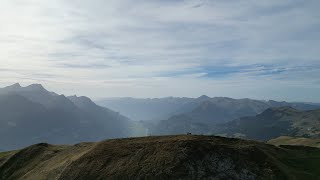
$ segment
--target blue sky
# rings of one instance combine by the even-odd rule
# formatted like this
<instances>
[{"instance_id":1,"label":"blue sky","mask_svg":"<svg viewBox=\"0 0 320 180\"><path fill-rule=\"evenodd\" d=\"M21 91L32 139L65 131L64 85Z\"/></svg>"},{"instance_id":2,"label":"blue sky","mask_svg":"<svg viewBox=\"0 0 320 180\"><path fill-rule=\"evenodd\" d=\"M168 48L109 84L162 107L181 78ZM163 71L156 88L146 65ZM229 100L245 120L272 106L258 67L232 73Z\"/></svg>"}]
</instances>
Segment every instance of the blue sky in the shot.
<instances>
[{"instance_id":1,"label":"blue sky","mask_svg":"<svg viewBox=\"0 0 320 180\"><path fill-rule=\"evenodd\" d=\"M212 96L226 96L236 98L247 98L320 102L320 14L319 10L320 2L316 0L270 0L266 1L244 0L237 1L211 0L160 1L152 0L89 0L76 0L72 1L62 0L2 0L0 9L0 85L4 86L17 82L26 85L32 83L40 83L51 90L68 95L84 95L94 98L121 96L148 97L182 96L195 97L205 94Z\"/></svg>"}]
</instances>

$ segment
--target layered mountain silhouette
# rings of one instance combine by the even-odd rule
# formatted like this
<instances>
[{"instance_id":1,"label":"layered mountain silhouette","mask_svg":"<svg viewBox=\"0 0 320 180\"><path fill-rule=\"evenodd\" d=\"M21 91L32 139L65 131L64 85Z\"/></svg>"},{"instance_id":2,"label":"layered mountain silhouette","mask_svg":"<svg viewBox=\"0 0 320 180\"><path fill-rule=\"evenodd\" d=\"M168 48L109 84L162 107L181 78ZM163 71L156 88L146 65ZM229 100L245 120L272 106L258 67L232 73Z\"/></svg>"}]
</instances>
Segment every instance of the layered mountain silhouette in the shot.
<instances>
[{"instance_id":1,"label":"layered mountain silhouette","mask_svg":"<svg viewBox=\"0 0 320 180\"><path fill-rule=\"evenodd\" d=\"M197 98L131 99L114 99L111 106L118 111L123 108L123 112L136 120L135 122L113 110L95 104L90 98L82 96L65 96L46 90L41 84L35 84L22 88L19 83L0 89L0 152L29 146L21 150L9 151L0 153L0 180L15 179L126 179L132 178L139 179L279 179L316 179L320 177L319 171L320 153L318 146L320 135L320 107L316 104L279 102L275 101L263 101L248 99L235 99L223 97L210 98L204 95ZM145 133L155 135L172 135L170 136L155 136L140 138L113 139L132 136ZM265 141L270 144L249 140L237 139L233 137ZM191 135L191 134L220 135L216 136ZM171 134L188 134L174 136ZM66 145L50 145L52 144L68 144Z\"/></svg>"},{"instance_id":2,"label":"layered mountain silhouette","mask_svg":"<svg viewBox=\"0 0 320 180\"><path fill-rule=\"evenodd\" d=\"M0 149L13 149L40 142L44 142L64 144L74 143L84 141L94 141L108 138L127 137L131 135L131 129L132 123L129 119L122 115L109 109L97 105L88 98L73 96L68 97L47 91L41 84L34 84L26 87L22 87L18 84L13 85L0 89Z\"/></svg>"},{"instance_id":3,"label":"layered mountain silhouette","mask_svg":"<svg viewBox=\"0 0 320 180\"><path fill-rule=\"evenodd\" d=\"M146 134L160 135L185 134L189 132L195 134L217 134L232 137L240 137L265 141L282 135L293 136L319 137L319 110L313 110L319 108L318 104L278 102L274 101L263 101L248 99L235 99L223 97L210 98L204 95L197 98L173 98L175 97L152 99L115 98L104 101L120 113L95 104L89 97L65 96L46 90L41 84L34 84L22 88L19 83L0 89L0 150L14 149L40 142L47 142L55 144L67 144L85 141L95 141L103 139L136 136L142 136ZM143 119L146 121L132 121L121 113L128 115L136 120Z\"/></svg>"},{"instance_id":4,"label":"layered mountain silhouette","mask_svg":"<svg viewBox=\"0 0 320 180\"><path fill-rule=\"evenodd\" d=\"M318 138L320 137L320 109L316 110L304 111L298 110L291 107L279 107L277 108L270 108L266 110L262 113L258 115L249 117L243 117L230 122L225 124L219 125L216 129L221 133L228 136L237 137L242 137L252 139L262 140L266 141L280 136L292 136Z\"/></svg>"},{"instance_id":5,"label":"layered mountain silhouette","mask_svg":"<svg viewBox=\"0 0 320 180\"><path fill-rule=\"evenodd\" d=\"M281 136L309 137L314 138L320 138L320 109L316 110L302 111L304 110L298 110L291 107L276 107L274 108L269 108L258 115L241 117L228 122L217 124L213 124L203 121L199 121L192 118L190 116L182 115L173 116L167 120L160 121L155 125L146 125L153 133L157 135L180 134L190 133L197 134L208 134L206 135L214 134L222 136L244 138L265 141Z\"/></svg>"},{"instance_id":6,"label":"layered mountain silhouette","mask_svg":"<svg viewBox=\"0 0 320 180\"><path fill-rule=\"evenodd\" d=\"M268 113L271 109L276 110L285 107L289 107L300 113L302 113L320 108L317 104L307 103L301 103L297 102L293 103L272 101L265 101L249 99L235 99L224 97L215 97L213 98L203 95L197 98L177 98L171 97L167 98L145 99L123 98L114 98L107 100L100 101L99 104L105 104L118 111L138 120L140 118L145 120L140 122L143 126L149 130L151 134L158 135L183 134L190 132L196 134L217 134L240 137L246 137L261 140L267 140L270 138L274 138L275 135L291 135L293 131L287 132L286 128L291 125L283 121L278 123L286 125L280 130L274 129L269 133L262 133L259 137L250 135L255 129L258 134L261 131L257 129L266 129L264 122L253 118L257 117L261 117ZM248 118L253 119L253 123L249 122L245 128L249 128L251 125L256 124L257 128L253 128L248 132L244 133L243 127L237 127L238 121L236 121L241 118L244 119ZM295 117L296 114L292 114L293 117L299 118L301 117ZM304 135L297 133L293 135Z\"/></svg>"},{"instance_id":7,"label":"layered mountain silhouette","mask_svg":"<svg viewBox=\"0 0 320 180\"><path fill-rule=\"evenodd\" d=\"M278 107L289 106L301 110L311 110L320 108L319 104L303 103L297 103L279 102L271 100L267 101L248 99L234 99L226 97L215 97L211 98L205 95L203 95L197 98L175 98L177 97L139 99L133 98L107 98L96 102L100 105L107 107L119 112L133 120L140 121L140 120L144 121L153 120L157 121L170 119L168 118L179 115L185 115L193 119L198 122L200 121L212 124L227 122L245 116L249 116L256 115L271 107Z\"/></svg>"}]
</instances>

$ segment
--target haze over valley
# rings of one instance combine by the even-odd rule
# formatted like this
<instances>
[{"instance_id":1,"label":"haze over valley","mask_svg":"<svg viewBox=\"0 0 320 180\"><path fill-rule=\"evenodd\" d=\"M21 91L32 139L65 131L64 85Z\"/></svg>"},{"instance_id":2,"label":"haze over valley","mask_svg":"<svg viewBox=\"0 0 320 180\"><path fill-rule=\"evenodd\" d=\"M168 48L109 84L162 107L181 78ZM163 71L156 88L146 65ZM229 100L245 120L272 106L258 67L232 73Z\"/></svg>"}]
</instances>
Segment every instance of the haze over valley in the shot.
<instances>
[{"instance_id":1,"label":"haze over valley","mask_svg":"<svg viewBox=\"0 0 320 180\"><path fill-rule=\"evenodd\" d=\"M320 106L312 103L301 103L279 102L271 100L267 101L248 99L235 99L224 97L210 97L203 95L197 98L178 98L174 97L150 99L120 98L105 99L98 102L101 106L94 103L90 98L83 96L65 96L47 90L40 84L32 84L23 88L18 82L14 84L0 89L1 121L0 135L1 141L0 150L11 150L24 147L39 142L46 142L56 144L70 144L107 139L155 135L165 135L188 134L217 135L229 137L238 137L266 141L281 136L319 137L320 128Z\"/></svg>"},{"instance_id":2,"label":"haze over valley","mask_svg":"<svg viewBox=\"0 0 320 180\"><path fill-rule=\"evenodd\" d=\"M112 179L249 180L320 180L320 0L241 0L75 0L1 0L0 9L0 180L107 180Z\"/></svg>"}]
</instances>

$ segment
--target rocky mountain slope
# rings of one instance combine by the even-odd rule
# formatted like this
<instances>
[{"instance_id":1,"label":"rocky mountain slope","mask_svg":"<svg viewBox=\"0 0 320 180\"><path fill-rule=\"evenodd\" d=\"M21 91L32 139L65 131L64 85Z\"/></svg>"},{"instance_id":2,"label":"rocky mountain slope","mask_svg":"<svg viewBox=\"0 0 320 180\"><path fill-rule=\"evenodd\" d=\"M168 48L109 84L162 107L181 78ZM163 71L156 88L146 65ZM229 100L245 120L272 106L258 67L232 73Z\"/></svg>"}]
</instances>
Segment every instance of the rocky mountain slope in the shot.
<instances>
[{"instance_id":1,"label":"rocky mountain slope","mask_svg":"<svg viewBox=\"0 0 320 180\"><path fill-rule=\"evenodd\" d=\"M62 144L69 143L73 143L85 141L95 141L108 138L127 137L132 135L131 132L133 124L129 119L116 112L106 108L98 106L86 97L79 97L75 96L69 97L50 92L45 89L40 85L32 85L25 87L21 87L18 83L14 85L0 89L0 149L6 150L19 148L40 142L46 142Z\"/></svg>"},{"instance_id":2,"label":"rocky mountain slope","mask_svg":"<svg viewBox=\"0 0 320 180\"><path fill-rule=\"evenodd\" d=\"M320 150L317 148L293 146L286 146L276 147L272 145L251 141L210 136L181 135L177 136L149 137L108 140L96 143L82 143L71 146L57 146L43 143L34 145L18 151L2 153L0 155L0 180L35 179L76 180L97 179L216 179L237 179L241 180L254 179L320 179L319 165L320 161Z\"/></svg>"},{"instance_id":3,"label":"rocky mountain slope","mask_svg":"<svg viewBox=\"0 0 320 180\"><path fill-rule=\"evenodd\" d=\"M280 136L284 136L313 137L313 138L320 137L320 110L301 111L290 107L280 107L278 108L270 108L258 115L254 116L247 117L243 117L222 125L216 127L216 130L222 134L229 136L240 136L245 138L263 140L269 140Z\"/></svg>"}]
</instances>

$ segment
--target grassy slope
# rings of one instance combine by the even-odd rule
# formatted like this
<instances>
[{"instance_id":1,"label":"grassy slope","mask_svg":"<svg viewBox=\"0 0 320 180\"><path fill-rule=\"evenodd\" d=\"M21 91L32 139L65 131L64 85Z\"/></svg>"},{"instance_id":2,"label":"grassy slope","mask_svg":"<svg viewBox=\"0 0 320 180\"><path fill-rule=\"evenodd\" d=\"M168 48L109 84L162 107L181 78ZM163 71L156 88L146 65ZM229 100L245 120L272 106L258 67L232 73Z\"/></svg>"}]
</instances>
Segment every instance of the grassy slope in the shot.
<instances>
[{"instance_id":1,"label":"grassy slope","mask_svg":"<svg viewBox=\"0 0 320 180\"><path fill-rule=\"evenodd\" d=\"M316 147L320 148L320 139L318 138L312 138L296 137L284 136L280 136L280 137L273 139L269 140L268 143L271 144L278 146L281 145L296 145L305 146Z\"/></svg>"},{"instance_id":2,"label":"grassy slope","mask_svg":"<svg viewBox=\"0 0 320 180\"><path fill-rule=\"evenodd\" d=\"M300 179L309 174L314 174L320 178L320 166L319 168L320 160L320 152L316 149L310 147L315 147L320 148L320 139L299 137L280 136L280 137L270 140L267 143L275 145L281 148L287 148L288 155L281 158L282 162L289 166L292 173L295 173ZM296 153L298 149L298 153Z\"/></svg>"},{"instance_id":3,"label":"grassy slope","mask_svg":"<svg viewBox=\"0 0 320 180\"><path fill-rule=\"evenodd\" d=\"M320 149L316 148L295 146L283 146L277 147L259 142L228 138L209 136L179 135L181 136L170 136L135 138L119 139L103 141L98 143L83 143L73 146L56 146L45 144L37 144L24 149L16 153L2 165L0 163L0 179L81 179L101 179L120 178L165 179L186 179L190 178L195 179L207 179L211 177L217 177L221 179L247 179L251 178L280 179L320 179ZM8 157L8 154L1 153L0 157Z\"/></svg>"},{"instance_id":4,"label":"grassy slope","mask_svg":"<svg viewBox=\"0 0 320 180\"><path fill-rule=\"evenodd\" d=\"M0 152L0 166L1 166L13 155L17 152L19 151L9 151L7 152Z\"/></svg>"},{"instance_id":5,"label":"grassy slope","mask_svg":"<svg viewBox=\"0 0 320 180\"><path fill-rule=\"evenodd\" d=\"M275 161L282 169L287 175L292 176L289 178L296 179L320 179L320 149L311 147L298 146L280 145L282 146L278 147L284 151L280 154L273 149L268 152L272 157L276 158Z\"/></svg>"}]
</instances>

